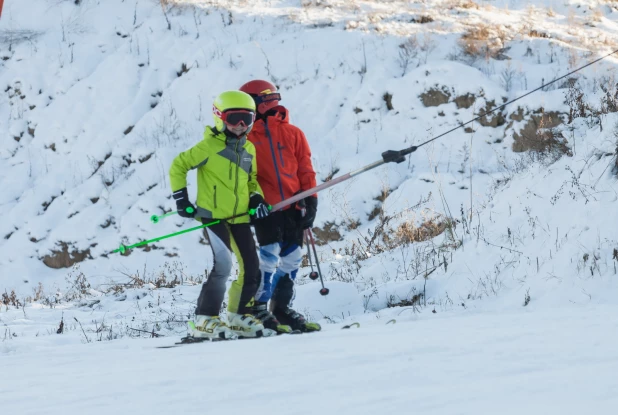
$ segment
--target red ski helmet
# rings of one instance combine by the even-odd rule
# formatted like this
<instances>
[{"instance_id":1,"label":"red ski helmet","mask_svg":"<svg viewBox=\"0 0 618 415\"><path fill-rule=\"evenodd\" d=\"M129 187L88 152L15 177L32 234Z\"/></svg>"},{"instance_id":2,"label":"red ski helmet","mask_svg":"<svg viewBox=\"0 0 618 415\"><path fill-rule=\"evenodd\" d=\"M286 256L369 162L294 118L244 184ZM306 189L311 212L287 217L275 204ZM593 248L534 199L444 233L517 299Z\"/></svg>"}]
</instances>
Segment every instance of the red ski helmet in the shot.
<instances>
[{"instance_id":1,"label":"red ski helmet","mask_svg":"<svg viewBox=\"0 0 618 415\"><path fill-rule=\"evenodd\" d=\"M277 90L276 86L267 81L261 80L253 80L242 85L239 90L252 96L255 102L258 113L263 114L269 110L279 105L279 101L281 97Z\"/></svg>"}]
</instances>

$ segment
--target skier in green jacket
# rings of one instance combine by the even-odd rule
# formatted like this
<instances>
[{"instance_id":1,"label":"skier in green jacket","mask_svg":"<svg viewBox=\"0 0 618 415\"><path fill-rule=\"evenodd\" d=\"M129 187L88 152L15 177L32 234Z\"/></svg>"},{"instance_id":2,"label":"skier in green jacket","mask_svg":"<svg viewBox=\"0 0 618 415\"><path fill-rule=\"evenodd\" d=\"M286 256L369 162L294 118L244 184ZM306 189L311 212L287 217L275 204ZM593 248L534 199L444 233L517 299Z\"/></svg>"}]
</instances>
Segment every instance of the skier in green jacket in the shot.
<instances>
[{"instance_id":1,"label":"skier in green jacket","mask_svg":"<svg viewBox=\"0 0 618 415\"><path fill-rule=\"evenodd\" d=\"M239 336L250 337L270 336L277 333L273 330L265 329L261 322L250 314L260 279L259 262L247 212L252 212L251 220L261 219L269 214L269 207L264 201L263 194L257 179L257 169L254 145L246 139L255 119L255 104L250 95L240 91L228 91L220 94L215 100L213 107L214 127L206 127L203 140L190 149L179 154L174 160L170 169L170 181L179 216L201 220L204 224L219 220L220 222L205 228L213 251L214 261L213 268L203 286L197 302L196 317L192 330L195 337L202 337L227 339ZM219 317L227 282L232 270L232 253L236 256L239 266L239 275L229 288L229 303L227 313L227 323ZM189 201L186 178L187 172L197 168L197 201L195 206Z\"/></svg>"}]
</instances>

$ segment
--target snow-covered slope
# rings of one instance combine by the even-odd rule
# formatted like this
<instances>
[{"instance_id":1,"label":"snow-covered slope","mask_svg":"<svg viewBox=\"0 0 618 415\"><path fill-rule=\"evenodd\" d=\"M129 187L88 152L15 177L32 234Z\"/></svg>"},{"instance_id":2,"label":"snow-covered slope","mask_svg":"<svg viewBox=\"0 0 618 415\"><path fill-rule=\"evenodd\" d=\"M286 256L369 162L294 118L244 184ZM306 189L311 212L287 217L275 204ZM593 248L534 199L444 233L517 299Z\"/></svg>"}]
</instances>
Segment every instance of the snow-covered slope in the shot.
<instances>
[{"instance_id":1,"label":"snow-covered slope","mask_svg":"<svg viewBox=\"0 0 618 415\"><path fill-rule=\"evenodd\" d=\"M275 413L363 413L388 412L445 413L556 413L609 412L616 407L615 345L618 242L616 235L618 107L617 56L610 57L419 149L405 163L384 166L321 193L315 232L322 244L317 248L330 294L323 298L304 268L298 281L295 307L323 325L325 333L152 351L155 346L173 343L184 333L203 277L212 264L210 249L195 231L133 251L127 256L109 253L115 248L192 226L191 222L174 216L152 225L149 216L173 210L167 174L173 156L197 142L211 119L211 101L219 93L260 77L277 83L295 124L307 132L320 182L379 160L383 151L417 145L618 48L618 2L593 0L472 2L464 0L394 1L328 0L80 0L6 0L0 24L0 297L0 401L6 413L106 413L111 409L134 413L202 413L219 409ZM339 330L341 323L361 322L361 329ZM190 176L190 192L195 195L195 178Z\"/></svg>"},{"instance_id":2,"label":"snow-covered slope","mask_svg":"<svg viewBox=\"0 0 618 415\"><path fill-rule=\"evenodd\" d=\"M128 257L108 253L119 246L162 235L192 224L176 216L152 225L148 217L173 209L166 172L173 157L200 139L204 126L211 122L211 102L218 93L259 77L277 83L295 124L307 132L320 182L376 161L382 152L421 143L616 48L618 31L616 3L594 1L477 3L465 1L396 2L354 1L80 1L6 2L0 26L0 269L0 288L23 302L28 295L49 304L91 295L102 313L111 312L126 325L127 311L98 298L111 287L125 300L157 302L157 312L188 318L198 289L200 279L211 265L210 249L197 232L155 243L150 250L134 249ZM296 306L324 322L417 302L422 291L424 312L475 307L495 309L613 301L617 241L614 235L616 110L616 57L609 58L545 89L421 148L402 163L382 167L322 193L316 233L325 240L323 229L336 230L319 250L326 281L333 289L328 299L317 296L317 284L301 278ZM178 275L187 298L176 314L164 304L176 294L135 283L137 278L155 280L163 273L169 281ZM419 226L437 237L410 244L400 242L419 235ZM78 306L64 304L60 309L81 313ZM190 193L195 194L195 180L190 176ZM65 268L79 258L79 269ZM575 101L580 90L587 104Z\"/></svg>"}]
</instances>

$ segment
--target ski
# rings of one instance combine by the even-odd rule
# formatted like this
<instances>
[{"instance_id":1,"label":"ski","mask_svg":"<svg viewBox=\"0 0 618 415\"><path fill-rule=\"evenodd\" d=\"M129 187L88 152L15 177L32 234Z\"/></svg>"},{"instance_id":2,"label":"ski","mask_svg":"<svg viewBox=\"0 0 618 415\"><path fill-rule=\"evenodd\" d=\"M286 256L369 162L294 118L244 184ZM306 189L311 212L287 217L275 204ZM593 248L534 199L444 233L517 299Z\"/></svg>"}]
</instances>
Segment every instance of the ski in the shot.
<instances>
[{"instance_id":1,"label":"ski","mask_svg":"<svg viewBox=\"0 0 618 415\"><path fill-rule=\"evenodd\" d=\"M286 333L279 333L275 336L263 336L251 337L239 336L235 339L213 338L200 338L194 337L189 335L181 338L180 341L175 343L171 345L159 346L156 348L165 349L179 347L184 345L211 342L231 341L235 340L258 339L266 337L277 337L284 334L293 335L308 333L313 333L321 331L313 331L303 332L299 330L293 330L292 332ZM346 325L342 326L341 329L360 328L360 323L356 322ZM393 324L397 323L395 319L391 319L384 324L386 325Z\"/></svg>"},{"instance_id":2,"label":"ski","mask_svg":"<svg viewBox=\"0 0 618 415\"><path fill-rule=\"evenodd\" d=\"M359 328L360 328L360 323L356 322L354 322L348 325L344 325L341 329L349 329L354 327ZM386 325L393 324L397 323L395 319L391 319L384 324Z\"/></svg>"},{"instance_id":3,"label":"ski","mask_svg":"<svg viewBox=\"0 0 618 415\"><path fill-rule=\"evenodd\" d=\"M217 342L222 342L239 340L243 340L258 339L272 337L278 337L276 336L261 336L253 337L239 336L234 339L212 338L197 338L189 335L181 338L180 341L175 343L171 345L159 346L157 348L165 349L179 347L185 345L202 343ZM303 333L298 330L285 334L294 335Z\"/></svg>"}]
</instances>

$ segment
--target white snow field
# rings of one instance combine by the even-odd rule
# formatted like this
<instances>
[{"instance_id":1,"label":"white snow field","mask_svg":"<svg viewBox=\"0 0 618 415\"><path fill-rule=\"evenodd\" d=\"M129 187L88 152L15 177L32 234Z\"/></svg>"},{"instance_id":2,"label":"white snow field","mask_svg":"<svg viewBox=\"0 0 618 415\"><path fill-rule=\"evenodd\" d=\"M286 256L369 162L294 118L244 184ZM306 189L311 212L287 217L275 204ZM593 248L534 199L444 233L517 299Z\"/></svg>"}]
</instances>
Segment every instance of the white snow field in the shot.
<instances>
[{"instance_id":1,"label":"white snow field","mask_svg":"<svg viewBox=\"0 0 618 415\"><path fill-rule=\"evenodd\" d=\"M5 414L171 414L251 413L256 414L376 414L409 413L442 415L467 414L612 414L618 407L618 357L615 346L618 327L618 306L582 306L530 312L448 314L416 321L403 318L394 325L369 324L347 330L331 329L319 334L189 345L171 349L158 349L154 347L171 344L169 340L122 340L81 345L36 346L1 357L0 400Z\"/></svg>"},{"instance_id":2,"label":"white snow field","mask_svg":"<svg viewBox=\"0 0 618 415\"><path fill-rule=\"evenodd\" d=\"M293 122L307 134L319 183L379 160L383 151L415 146L618 48L618 2L590 0L471 1L467 0L384 1L370 0L5 0L0 26L0 411L4 414L146 414L243 412L277 414L413 413L418 414L618 414L618 184L618 53L419 149L403 163L385 165L321 193L315 231L328 297L319 296L320 283L307 279L308 265L299 274L294 307L323 326L323 333L157 349L185 336L202 280L212 265L211 249L198 231L168 239L120 256L110 250L193 226L192 221L172 216L155 225L148 218L175 209L167 174L174 156L197 142L212 119L211 106L215 96L253 79L266 79L278 85ZM189 193L195 197L195 176L189 175ZM355 321L362 327L340 330Z\"/></svg>"}]
</instances>

